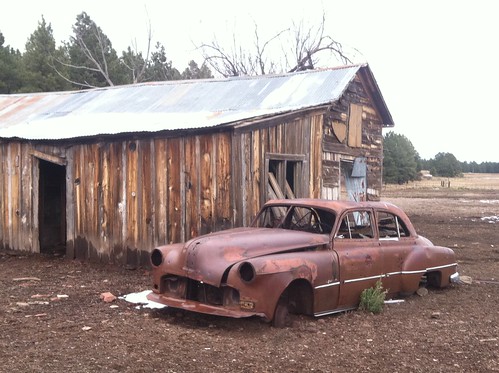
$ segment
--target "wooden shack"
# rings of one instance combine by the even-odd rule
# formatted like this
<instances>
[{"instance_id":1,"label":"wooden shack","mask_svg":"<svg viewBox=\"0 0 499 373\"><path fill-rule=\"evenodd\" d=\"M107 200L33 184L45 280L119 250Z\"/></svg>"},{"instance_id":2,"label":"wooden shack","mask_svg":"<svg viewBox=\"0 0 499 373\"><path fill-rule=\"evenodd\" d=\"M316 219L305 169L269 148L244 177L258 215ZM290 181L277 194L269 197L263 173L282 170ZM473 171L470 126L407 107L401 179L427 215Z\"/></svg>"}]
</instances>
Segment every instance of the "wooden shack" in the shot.
<instances>
[{"instance_id":1,"label":"wooden shack","mask_svg":"<svg viewBox=\"0 0 499 373\"><path fill-rule=\"evenodd\" d=\"M357 65L289 74L223 79L158 82L72 92L0 95L0 249L48 254L58 252L68 257L133 265L148 264L148 254L156 245L185 241L193 236L232 227L249 225L264 201L276 197L302 197L368 200L378 199L382 183L382 128L394 125L369 65Z\"/></svg>"}]
</instances>

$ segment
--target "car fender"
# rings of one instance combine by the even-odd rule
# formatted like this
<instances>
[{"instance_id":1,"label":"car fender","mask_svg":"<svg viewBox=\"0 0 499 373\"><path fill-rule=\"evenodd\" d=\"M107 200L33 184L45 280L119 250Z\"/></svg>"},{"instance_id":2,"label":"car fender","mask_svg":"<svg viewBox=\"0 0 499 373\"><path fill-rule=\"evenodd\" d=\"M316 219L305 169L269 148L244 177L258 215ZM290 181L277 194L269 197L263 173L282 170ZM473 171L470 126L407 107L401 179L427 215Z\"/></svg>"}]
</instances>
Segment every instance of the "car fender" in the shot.
<instances>
[{"instance_id":1,"label":"car fender","mask_svg":"<svg viewBox=\"0 0 499 373\"><path fill-rule=\"evenodd\" d=\"M307 281L312 289L312 284L317 275L317 265L313 262L304 258L297 258L295 254L289 253L248 259L233 266L230 271L227 280L227 284L232 287L236 288L240 291L241 302L254 302L257 311L265 314L268 320L272 319L277 304L281 295L292 282L299 279ZM244 281L239 274L239 270L242 264L246 265L249 264L253 267L255 275L251 281Z\"/></svg>"},{"instance_id":2,"label":"car fender","mask_svg":"<svg viewBox=\"0 0 499 373\"><path fill-rule=\"evenodd\" d=\"M452 267L456 266L455 255L452 249L445 247L430 245L415 245L411 252L407 257L403 265L402 272L402 292L413 292L417 290L422 276L423 276L429 271L439 271L446 275L441 278L449 277L454 270Z\"/></svg>"},{"instance_id":3,"label":"car fender","mask_svg":"<svg viewBox=\"0 0 499 373\"><path fill-rule=\"evenodd\" d=\"M428 256L428 252L426 247L418 245L414 245L411 251L407 256L402 266L401 281L401 293L411 293L415 292L418 288L422 277L426 271L427 264L429 261Z\"/></svg>"},{"instance_id":4,"label":"car fender","mask_svg":"<svg viewBox=\"0 0 499 373\"><path fill-rule=\"evenodd\" d=\"M151 264L153 268L168 268L167 272L179 275L181 275L183 271L177 270L183 266L181 266L182 260L180 253L184 245L181 243L172 244L161 246L154 249L151 256ZM159 286L160 281L163 271L153 271L153 283Z\"/></svg>"}]
</instances>

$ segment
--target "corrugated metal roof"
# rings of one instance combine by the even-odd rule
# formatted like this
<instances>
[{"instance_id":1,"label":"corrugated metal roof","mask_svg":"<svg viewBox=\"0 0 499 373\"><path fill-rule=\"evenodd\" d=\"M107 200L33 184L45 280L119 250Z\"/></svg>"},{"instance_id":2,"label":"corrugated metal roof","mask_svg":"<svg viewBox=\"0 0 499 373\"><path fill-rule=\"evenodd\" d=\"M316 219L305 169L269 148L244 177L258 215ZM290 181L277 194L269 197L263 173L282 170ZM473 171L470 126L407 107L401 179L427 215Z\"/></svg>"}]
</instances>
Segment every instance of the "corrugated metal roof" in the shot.
<instances>
[{"instance_id":1,"label":"corrugated metal roof","mask_svg":"<svg viewBox=\"0 0 499 373\"><path fill-rule=\"evenodd\" d=\"M227 124L256 117L281 113L322 105L337 100L342 94L359 69L365 65L355 65L341 68L318 70L289 74L206 80L172 81L110 87L81 91L26 94L0 95L0 138L19 138L37 140L55 140L111 134L202 128Z\"/></svg>"}]
</instances>

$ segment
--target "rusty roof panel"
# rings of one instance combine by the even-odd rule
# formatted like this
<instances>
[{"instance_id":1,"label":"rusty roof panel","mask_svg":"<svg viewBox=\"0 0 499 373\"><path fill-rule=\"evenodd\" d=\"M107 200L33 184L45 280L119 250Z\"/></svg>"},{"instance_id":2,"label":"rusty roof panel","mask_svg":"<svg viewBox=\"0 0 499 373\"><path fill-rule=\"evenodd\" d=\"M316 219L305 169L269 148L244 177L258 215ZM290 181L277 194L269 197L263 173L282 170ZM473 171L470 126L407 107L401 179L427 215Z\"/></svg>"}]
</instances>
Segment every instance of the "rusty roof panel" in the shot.
<instances>
[{"instance_id":1,"label":"rusty roof panel","mask_svg":"<svg viewBox=\"0 0 499 373\"><path fill-rule=\"evenodd\" d=\"M156 82L124 86L108 87L82 91L0 95L0 137L7 138L40 139L53 140L111 134L202 128L227 124L256 117L281 113L322 105L337 100L342 94L359 69L365 65L357 65L333 69L315 70L300 73L223 79Z\"/></svg>"}]
</instances>

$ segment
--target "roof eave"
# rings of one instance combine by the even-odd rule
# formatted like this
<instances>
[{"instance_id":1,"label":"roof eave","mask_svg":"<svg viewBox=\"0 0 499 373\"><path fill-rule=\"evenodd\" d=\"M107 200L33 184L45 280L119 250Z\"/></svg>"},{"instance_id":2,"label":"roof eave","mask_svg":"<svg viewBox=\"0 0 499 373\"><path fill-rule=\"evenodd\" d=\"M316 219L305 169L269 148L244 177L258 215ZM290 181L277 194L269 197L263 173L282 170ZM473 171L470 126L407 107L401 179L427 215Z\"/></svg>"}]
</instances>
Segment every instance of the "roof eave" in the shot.
<instances>
[{"instance_id":1,"label":"roof eave","mask_svg":"<svg viewBox=\"0 0 499 373\"><path fill-rule=\"evenodd\" d=\"M368 91L368 93L372 100L381 118L382 122L382 126L386 128L395 126L392 116L387 106L373 73L368 64L366 64L359 69L359 73Z\"/></svg>"}]
</instances>

